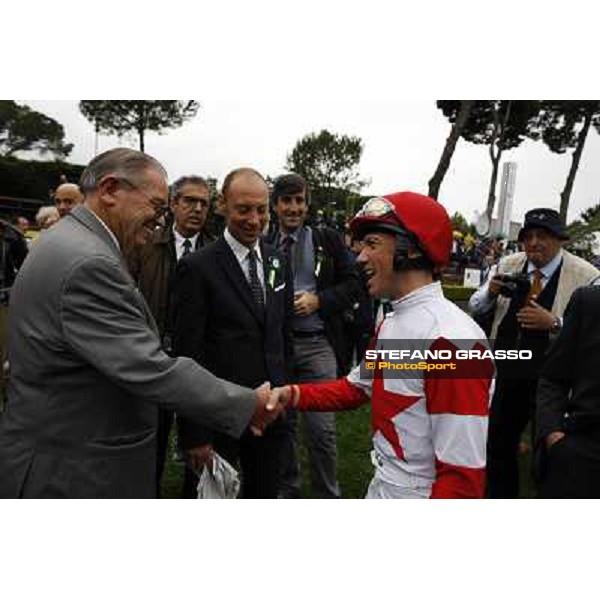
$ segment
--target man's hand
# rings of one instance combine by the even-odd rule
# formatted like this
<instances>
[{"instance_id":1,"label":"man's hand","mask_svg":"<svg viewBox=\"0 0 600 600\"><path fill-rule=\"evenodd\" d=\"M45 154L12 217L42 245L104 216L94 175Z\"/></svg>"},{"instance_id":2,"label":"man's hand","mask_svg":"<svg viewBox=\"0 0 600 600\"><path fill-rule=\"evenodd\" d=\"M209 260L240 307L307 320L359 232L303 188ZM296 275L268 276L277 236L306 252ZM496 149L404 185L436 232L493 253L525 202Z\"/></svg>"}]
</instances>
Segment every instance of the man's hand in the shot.
<instances>
[{"instance_id":1,"label":"man's hand","mask_svg":"<svg viewBox=\"0 0 600 600\"><path fill-rule=\"evenodd\" d=\"M294 311L297 316L309 316L318 310L320 304L318 295L312 292L300 292L295 295L294 304Z\"/></svg>"},{"instance_id":2,"label":"man's hand","mask_svg":"<svg viewBox=\"0 0 600 600\"><path fill-rule=\"evenodd\" d=\"M192 469L197 472L201 470L206 466L210 466L212 464L213 456L213 449L211 444L207 444L198 446L189 450L185 453L188 462Z\"/></svg>"},{"instance_id":3,"label":"man's hand","mask_svg":"<svg viewBox=\"0 0 600 600\"><path fill-rule=\"evenodd\" d=\"M563 431L554 431L547 435L545 439L546 449L549 450L554 444L566 436Z\"/></svg>"},{"instance_id":4,"label":"man's hand","mask_svg":"<svg viewBox=\"0 0 600 600\"><path fill-rule=\"evenodd\" d=\"M556 318L551 312L545 309L535 302L535 300L530 300L527 306L526 306L516 313L516 317L519 325L525 329L546 330L550 330L553 328Z\"/></svg>"},{"instance_id":5,"label":"man's hand","mask_svg":"<svg viewBox=\"0 0 600 600\"><path fill-rule=\"evenodd\" d=\"M286 407L291 405L296 406L293 402L293 389L298 387L294 386L287 385L280 387L274 388L271 392L271 400L278 403L282 410L285 410Z\"/></svg>"},{"instance_id":6,"label":"man's hand","mask_svg":"<svg viewBox=\"0 0 600 600\"><path fill-rule=\"evenodd\" d=\"M502 286L502 281L497 277L499 276L494 276L489 282L488 286L488 290L491 295L496 296L498 295Z\"/></svg>"},{"instance_id":7,"label":"man's hand","mask_svg":"<svg viewBox=\"0 0 600 600\"><path fill-rule=\"evenodd\" d=\"M256 389L257 399L256 409L250 424L250 429L254 435L259 436L263 434L265 428L280 415L284 407L280 404L279 399L280 395L279 388L272 390L269 382L266 382Z\"/></svg>"}]
</instances>

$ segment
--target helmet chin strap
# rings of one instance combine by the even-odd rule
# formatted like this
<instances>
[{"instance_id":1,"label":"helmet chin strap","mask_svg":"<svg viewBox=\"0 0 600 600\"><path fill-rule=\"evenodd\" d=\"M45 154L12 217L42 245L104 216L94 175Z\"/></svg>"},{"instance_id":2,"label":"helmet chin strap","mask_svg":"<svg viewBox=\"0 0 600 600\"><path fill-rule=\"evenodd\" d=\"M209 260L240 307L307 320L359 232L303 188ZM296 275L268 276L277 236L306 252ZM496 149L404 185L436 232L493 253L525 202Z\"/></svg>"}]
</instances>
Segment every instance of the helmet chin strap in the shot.
<instances>
[{"instance_id":1,"label":"helmet chin strap","mask_svg":"<svg viewBox=\"0 0 600 600\"><path fill-rule=\"evenodd\" d=\"M415 237L410 233L405 231L396 233L396 242L393 260L393 271L398 272L412 270L431 270L432 266L428 258L421 253ZM410 250L419 254L413 257L409 256Z\"/></svg>"}]
</instances>

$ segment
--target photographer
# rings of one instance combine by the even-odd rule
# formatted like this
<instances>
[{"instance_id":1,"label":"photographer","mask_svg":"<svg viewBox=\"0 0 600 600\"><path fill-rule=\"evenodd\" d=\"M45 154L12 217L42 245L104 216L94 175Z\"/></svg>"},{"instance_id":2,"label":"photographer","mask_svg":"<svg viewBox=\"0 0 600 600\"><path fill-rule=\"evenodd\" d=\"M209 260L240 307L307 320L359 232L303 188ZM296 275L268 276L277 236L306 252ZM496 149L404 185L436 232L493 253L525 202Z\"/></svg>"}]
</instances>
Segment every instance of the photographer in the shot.
<instances>
[{"instance_id":1,"label":"photographer","mask_svg":"<svg viewBox=\"0 0 600 600\"><path fill-rule=\"evenodd\" d=\"M538 371L550 341L561 329L563 312L573 292L579 287L588 284L600 274L592 265L562 249L563 242L568 239L557 212L551 209L541 208L526 212L524 225L518 235L525 251L509 255L502 259L481 288L472 295L469 305L475 318L484 319L487 314L491 320L491 336L495 349L527 349L533 352L533 361L515 365L498 364L496 387L490 413L487 472L488 493L491 498L513 498L519 495L517 451L520 439L533 413Z\"/></svg>"}]
</instances>

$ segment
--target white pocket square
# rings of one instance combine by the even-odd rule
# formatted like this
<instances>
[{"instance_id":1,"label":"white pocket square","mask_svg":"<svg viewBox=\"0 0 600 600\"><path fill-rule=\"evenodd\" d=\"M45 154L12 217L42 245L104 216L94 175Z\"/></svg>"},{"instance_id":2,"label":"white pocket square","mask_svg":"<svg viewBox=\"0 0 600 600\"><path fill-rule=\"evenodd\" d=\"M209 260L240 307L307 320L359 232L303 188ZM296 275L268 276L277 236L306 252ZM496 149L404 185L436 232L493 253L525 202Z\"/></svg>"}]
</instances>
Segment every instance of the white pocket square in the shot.
<instances>
[{"instance_id":1,"label":"white pocket square","mask_svg":"<svg viewBox=\"0 0 600 600\"><path fill-rule=\"evenodd\" d=\"M281 285L273 289L274 293L278 292L285 288L286 285L287 284L283 283Z\"/></svg>"}]
</instances>

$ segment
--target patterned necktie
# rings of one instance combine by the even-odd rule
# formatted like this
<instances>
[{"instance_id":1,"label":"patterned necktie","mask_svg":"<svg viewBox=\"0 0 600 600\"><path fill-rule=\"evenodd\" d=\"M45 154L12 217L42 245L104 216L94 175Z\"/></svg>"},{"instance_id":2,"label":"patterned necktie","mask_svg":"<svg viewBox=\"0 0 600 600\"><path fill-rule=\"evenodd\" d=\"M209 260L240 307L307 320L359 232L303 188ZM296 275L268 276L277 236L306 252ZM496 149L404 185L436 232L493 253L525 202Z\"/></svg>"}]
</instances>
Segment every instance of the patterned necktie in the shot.
<instances>
[{"instance_id":1,"label":"patterned necktie","mask_svg":"<svg viewBox=\"0 0 600 600\"><path fill-rule=\"evenodd\" d=\"M190 240L186 238L183 243L183 250L182 257L186 256L187 255L191 252L192 244Z\"/></svg>"},{"instance_id":2,"label":"patterned necktie","mask_svg":"<svg viewBox=\"0 0 600 600\"><path fill-rule=\"evenodd\" d=\"M260 309L264 309L264 294L262 285L258 276L257 267L257 255L254 249L250 249L248 253L249 277L250 288L251 288L253 298L256 304Z\"/></svg>"},{"instance_id":3,"label":"patterned necktie","mask_svg":"<svg viewBox=\"0 0 600 600\"><path fill-rule=\"evenodd\" d=\"M528 295L527 294L526 305L534 296L538 297L542 290L542 273L539 269L533 270L533 278Z\"/></svg>"}]
</instances>

